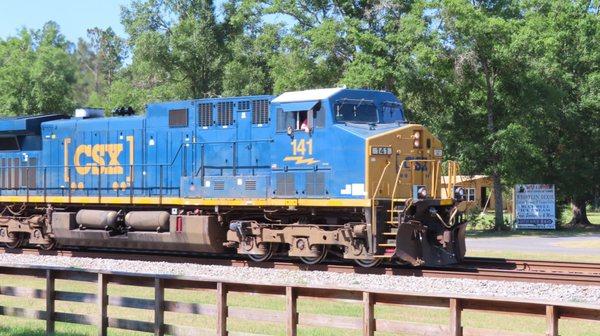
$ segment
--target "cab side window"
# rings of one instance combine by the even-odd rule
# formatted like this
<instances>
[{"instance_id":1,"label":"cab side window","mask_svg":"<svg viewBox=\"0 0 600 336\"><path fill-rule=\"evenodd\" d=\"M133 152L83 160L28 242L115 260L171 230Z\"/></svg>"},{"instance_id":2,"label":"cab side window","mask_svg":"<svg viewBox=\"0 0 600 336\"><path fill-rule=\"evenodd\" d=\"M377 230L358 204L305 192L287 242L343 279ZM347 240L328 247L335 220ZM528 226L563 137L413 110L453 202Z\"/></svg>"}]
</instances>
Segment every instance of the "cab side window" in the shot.
<instances>
[{"instance_id":1,"label":"cab side window","mask_svg":"<svg viewBox=\"0 0 600 336\"><path fill-rule=\"evenodd\" d=\"M289 128L295 131L308 131L314 128L322 128L325 124L325 111L321 108L321 104L319 103L309 110L295 111L285 111L280 108L277 111L277 132L285 132Z\"/></svg>"}]
</instances>

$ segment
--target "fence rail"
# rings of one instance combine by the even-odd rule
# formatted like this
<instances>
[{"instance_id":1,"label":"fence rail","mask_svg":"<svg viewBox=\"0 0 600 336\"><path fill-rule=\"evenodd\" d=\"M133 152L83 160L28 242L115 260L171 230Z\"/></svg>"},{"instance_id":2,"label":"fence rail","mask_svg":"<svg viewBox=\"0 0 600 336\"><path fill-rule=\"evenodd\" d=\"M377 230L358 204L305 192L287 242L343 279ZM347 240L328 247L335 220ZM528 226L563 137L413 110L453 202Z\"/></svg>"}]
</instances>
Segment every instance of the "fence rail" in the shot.
<instances>
[{"instance_id":1,"label":"fence rail","mask_svg":"<svg viewBox=\"0 0 600 336\"><path fill-rule=\"evenodd\" d=\"M577 304L565 304L460 296L426 295L407 293L360 290L337 288L271 285L237 282L220 282L203 280L198 278L68 269L67 268L0 265L0 275L9 275L45 278L45 289L5 286L0 286L0 295L24 298L45 299L45 311L30 309L0 306L0 315L46 320L46 335L53 335L56 321L86 325L96 325L99 335L106 335L107 327L152 333L156 335L237 335L228 331L228 318L274 323L285 323L286 335L296 335L298 326L337 328L362 331L362 335L374 335L375 331L382 332L432 335L528 335L524 333L511 333L502 331L462 327L461 315L464 310L533 315L546 318L546 335L558 335L558 320L568 318L600 321L600 306ZM375 304L382 305L398 305L448 309L450 317L446 326L375 318ZM362 304L363 318L301 313L297 311L298 298L350 300ZM228 293L251 293L285 296L285 310L258 309L228 306ZM164 320L165 312L212 316L216 321L216 330L166 324ZM200 304L165 300L165 289L198 290L212 290L216 298L216 304ZM147 299L107 295L108 284L149 287L154 289L154 299ZM142 309L154 312L153 322L146 322L108 316L108 306ZM55 311L55 301L61 301L96 304L96 316L59 312ZM96 293L84 293L55 290L55 283L58 279L96 283Z\"/></svg>"}]
</instances>

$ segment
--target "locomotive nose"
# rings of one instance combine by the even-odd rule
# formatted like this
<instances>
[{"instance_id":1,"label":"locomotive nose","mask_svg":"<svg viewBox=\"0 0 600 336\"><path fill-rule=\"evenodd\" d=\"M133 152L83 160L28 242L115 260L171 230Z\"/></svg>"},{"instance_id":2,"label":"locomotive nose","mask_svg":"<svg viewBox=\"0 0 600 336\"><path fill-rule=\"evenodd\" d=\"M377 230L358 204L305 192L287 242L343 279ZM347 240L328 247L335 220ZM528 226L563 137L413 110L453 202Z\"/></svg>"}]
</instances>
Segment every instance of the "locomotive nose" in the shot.
<instances>
[{"instance_id":1,"label":"locomotive nose","mask_svg":"<svg viewBox=\"0 0 600 336\"><path fill-rule=\"evenodd\" d=\"M371 136L366 140L367 154L366 171L368 190L372 191L369 197L386 198L407 198L412 197L414 186L419 190L425 188L426 194L435 198L437 193L434 189L437 176L435 164L433 161L442 159L442 143L425 128L419 125L406 125L396 129Z\"/></svg>"}]
</instances>

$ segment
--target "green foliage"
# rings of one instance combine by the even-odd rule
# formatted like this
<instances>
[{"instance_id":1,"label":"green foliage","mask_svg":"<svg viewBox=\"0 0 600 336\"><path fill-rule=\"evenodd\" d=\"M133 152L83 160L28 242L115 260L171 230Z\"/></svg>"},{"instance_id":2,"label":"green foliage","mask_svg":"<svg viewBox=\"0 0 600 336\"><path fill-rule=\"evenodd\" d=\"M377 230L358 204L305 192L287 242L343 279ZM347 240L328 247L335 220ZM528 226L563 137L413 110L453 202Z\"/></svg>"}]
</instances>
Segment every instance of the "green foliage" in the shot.
<instances>
[{"instance_id":1,"label":"green foliage","mask_svg":"<svg viewBox=\"0 0 600 336\"><path fill-rule=\"evenodd\" d=\"M425 124L443 141L447 158L460 160L463 174L488 174L494 177L501 197L502 188L517 183L556 183L560 206L572 201L582 206L600 193L600 3L596 1L512 0L490 1L448 0L341 1L321 0L227 0L216 5L212 0L136 0L122 8L121 19L128 36L119 38L111 29L92 28L75 47L60 34L57 24L50 22L38 31L23 30L16 36L0 41L0 114L8 115L53 112L70 112L75 105L93 105L110 110L119 106L132 106L139 112L150 101L195 98L223 95L277 94L286 91L342 85L393 91L403 101L411 120ZM502 225L501 213L497 213L495 225Z\"/></svg>"},{"instance_id":2,"label":"green foliage","mask_svg":"<svg viewBox=\"0 0 600 336\"><path fill-rule=\"evenodd\" d=\"M68 51L69 44L60 32L57 24L53 22L47 22L41 30L35 31L28 31L24 29L15 37L11 37L4 41L0 40L0 115L30 115L48 112L59 112L68 113L73 109L73 94L71 85L75 82L75 66Z\"/></svg>"}]
</instances>

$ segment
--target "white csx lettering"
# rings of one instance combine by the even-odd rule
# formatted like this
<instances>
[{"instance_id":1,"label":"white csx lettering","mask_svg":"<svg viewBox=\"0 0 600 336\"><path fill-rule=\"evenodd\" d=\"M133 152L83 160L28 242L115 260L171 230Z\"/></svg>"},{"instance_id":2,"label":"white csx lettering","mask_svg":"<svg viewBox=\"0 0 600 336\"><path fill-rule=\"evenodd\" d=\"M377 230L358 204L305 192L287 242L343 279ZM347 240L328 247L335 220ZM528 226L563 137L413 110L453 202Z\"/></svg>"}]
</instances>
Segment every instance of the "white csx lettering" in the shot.
<instances>
[{"instance_id":1,"label":"white csx lettering","mask_svg":"<svg viewBox=\"0 0 600 336\"><path fill-rule=\"evenodd\" d=\"M74 155L74 161L76 172L80 175L86 175L91 172L94 175L106 174L109 175L123 174L123 168L119 161L119 156L123 149L123 144L98 144L94 145L81 145L76 148ZM93 162L82 163L82 157L84 157L91 160ZM108 157L108 164L106 161L106 154Z\"/></svg>"}]
</instances>

